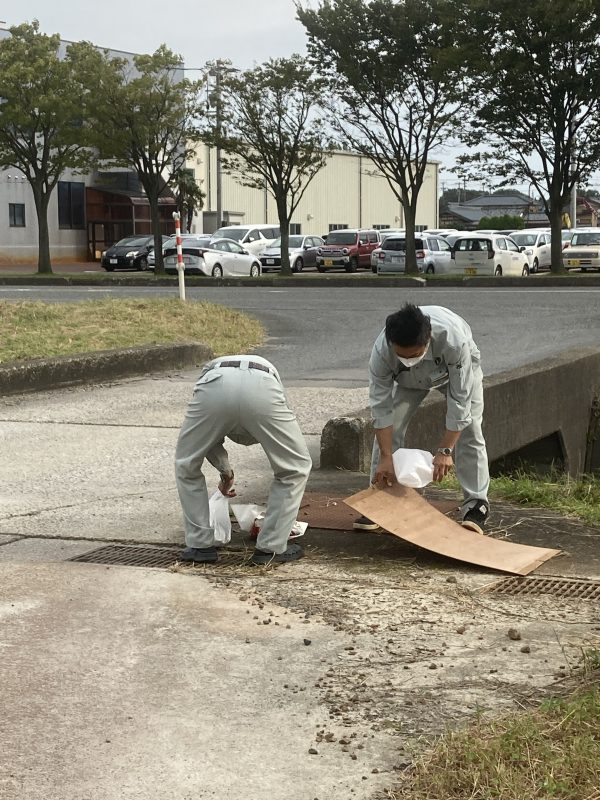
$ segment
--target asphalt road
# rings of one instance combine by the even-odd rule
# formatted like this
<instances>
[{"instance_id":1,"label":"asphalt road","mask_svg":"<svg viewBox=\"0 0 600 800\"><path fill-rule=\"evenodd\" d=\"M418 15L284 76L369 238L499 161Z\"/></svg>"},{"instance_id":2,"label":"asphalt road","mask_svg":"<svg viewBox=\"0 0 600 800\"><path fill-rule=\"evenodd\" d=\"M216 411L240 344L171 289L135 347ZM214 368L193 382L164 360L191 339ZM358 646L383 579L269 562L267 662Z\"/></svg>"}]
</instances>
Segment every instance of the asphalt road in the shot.
<instances>
[{"instance_id":1,"label":"asphalt road","mask_svg":"<svg viewBox=\"0 0 600 800\"><path fill-rule=\"evenodd\" d=\"M600 288L465 288L399 289L359 287L337 288L202 287L188 289L188 298L219 303L248 312L261 320L270 335L260 353L277 364L287 385L358 387L367 384L367 363L373 341L381 329L386 315L406 301L447 306L468 320L482 353L484 373L491 374L536 361L572 347L600 344ZM42 299L48 301L78 301L104 297L177 296L177 290L169 287L18 287L0 287L0 299Z\"/></svg>"}]
</instances>

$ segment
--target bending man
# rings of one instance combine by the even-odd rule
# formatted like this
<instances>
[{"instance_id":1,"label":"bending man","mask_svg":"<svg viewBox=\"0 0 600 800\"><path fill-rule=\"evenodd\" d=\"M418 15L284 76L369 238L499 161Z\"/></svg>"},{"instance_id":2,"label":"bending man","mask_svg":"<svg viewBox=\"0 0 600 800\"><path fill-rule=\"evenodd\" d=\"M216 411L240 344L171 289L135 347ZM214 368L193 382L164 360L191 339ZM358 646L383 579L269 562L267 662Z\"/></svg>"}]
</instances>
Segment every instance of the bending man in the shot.
<instances>
[{"instance_id":1,"label":"bending man","mask_svg":"<svg viewBox=\"0 0 600 800\"><path fill-rule=\"evenodd\" d=\"M434 481L441 481L453 466L456 458L456 475L463 491L462 525L481 533L489 514L489 469L485 443L482 432L483 392L480 353L473 339L471 329L463 319L448 309L438 306L417 306L407 303L399 311L388 316L385 327L374 344L369 365L369 395L376 436L373 449L370 482L391 485L395 479L391 453L403 446L406 432L410 420L431 389L437 389L445 394L447 401L445 430L441 431L434 457ZM362 516L353 524L356 529L374 530L379 526Z\"/></svg>"},{"instance_id":2,"label":"bending man","mask_svg":"<svg viewBox=\"0 0 600 800\"><path fill-rule=\"evenodd\" d=\"M205 457L221 474L220 490L227 495L231 491L234 475L223 443L226 436L242 445L261 443L274 473L265 517L251 562L258 564L298 560L303 554L302 548L295 544L288 545L288 539L297 515L311 467L311 459L295 415L289 408L277 370L270 362L258 356L238 355L214 360L206 364L197 383L180 432L175 455L176 481L184 517L186 547L181 556L182 560L203 563L217 561L218 553L209 519L208 495L202 465Z\"/></svg>"}]
</instances>

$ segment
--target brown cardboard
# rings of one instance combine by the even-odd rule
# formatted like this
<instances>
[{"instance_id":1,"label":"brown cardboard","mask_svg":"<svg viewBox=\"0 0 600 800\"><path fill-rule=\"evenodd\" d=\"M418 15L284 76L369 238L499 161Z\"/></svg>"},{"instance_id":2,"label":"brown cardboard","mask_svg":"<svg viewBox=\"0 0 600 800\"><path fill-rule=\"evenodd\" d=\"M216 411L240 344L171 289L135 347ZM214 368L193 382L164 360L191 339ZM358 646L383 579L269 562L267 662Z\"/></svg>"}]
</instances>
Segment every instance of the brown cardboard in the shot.
<instances>
[{"instance_id":1,"label":"brown cardboard","mask_svg":"<svg viewBox=\"0 0 600 800\"><path fill-rule=\"evenodd\" d=\"M559 550L542 548L495 539L468 530L442 514L413 489L397 484L383 489L370 487L346 499L345 503L356 511L372 520L391 533L411 543L440 555L477 565L519 575L527 575L547 560L559 554Z\"/></svg>"}]
</instances>

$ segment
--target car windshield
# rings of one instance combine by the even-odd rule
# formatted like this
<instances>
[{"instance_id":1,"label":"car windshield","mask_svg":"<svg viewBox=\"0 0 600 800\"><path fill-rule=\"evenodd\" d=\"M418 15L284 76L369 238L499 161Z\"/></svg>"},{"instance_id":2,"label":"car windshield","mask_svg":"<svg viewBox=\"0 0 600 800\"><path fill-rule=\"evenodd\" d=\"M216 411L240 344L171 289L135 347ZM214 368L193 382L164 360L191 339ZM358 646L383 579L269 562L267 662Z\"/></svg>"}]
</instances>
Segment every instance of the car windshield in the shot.
<instances>
[{"instance_id":1,"label":"car windshield","mask_svg":"<svg viewBox=\"0 0 600 800\"><path fill-rule=\"evenodd\" d=\"M143 246L147 243L149 238L147 235L143 237L127 237L117 242L115 246L121 247L124 246L130 247L131 246L135 246L139 247Z\"/></svg>"},{"instance_id":2,"label":"car windshield","mask_svg":"<svg viewBox=\"0 0 600 800\"><path fill-rule=\"evenodd\" d=\"M298 248L302 247L304 236L299 236L294 235L289 237L289 248ZM281 248L281 237L280 237L273 241L270 247L275 248Z\"/></svg>"},{"instance_id":3,"label":"car windshield","mask_svg":"<svg viewBox=\"0 0 600 800\"><path fill-rule=\"evenodd\" d=\"M600 245L600 232L587 232L583 233L575 233L572 238L571 243L572 246L580 245Z\"/></svg>"},{"instance_id":4,"label":"car windshield","mask_svg":"<svg viewBox=\"0 0 600 800\"><path fill-rule=\"evenodd\" d=\"M535 246L537 239L537 234L532 234L518 233L512 235L511 238L520 246Z\"/></svg>"},{"instance_id":5,"label":"car windshield","mask_svg":"<svg viewBox=\"0 0 600 800\"><path fill-rule=\"evenodd\" d=\"M344 245L354 244L356 241L356 233L342 230L330 232L327 237L327 244Z\"/></svg>"},{"instance_id":6,"label":"car windshield","mask_svg":"<svg viewBox=\"0 0 600 800\"><path fill-rule=\"evenodd\" d=\"M250 230L247 228L241 228L236 226L234 227L226 228L222 228L216 231L212 236L213 239L222 238L228 238L240 242L248 232Z\"/></svg>"}]
</instances>

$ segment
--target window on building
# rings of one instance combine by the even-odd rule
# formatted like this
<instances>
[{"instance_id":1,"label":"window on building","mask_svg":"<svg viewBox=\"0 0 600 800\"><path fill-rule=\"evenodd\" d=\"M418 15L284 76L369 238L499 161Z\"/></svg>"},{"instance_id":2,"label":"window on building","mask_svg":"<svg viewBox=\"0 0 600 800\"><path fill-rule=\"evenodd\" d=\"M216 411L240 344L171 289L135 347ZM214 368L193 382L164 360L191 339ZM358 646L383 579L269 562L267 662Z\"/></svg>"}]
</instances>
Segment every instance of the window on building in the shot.
<instances>
[{"instance_id":1,"label":"window on building","mask_svg":"<svg viewBox=\"0 0 600 800\"><path fill-rule=\"evenodd\" d=\"M329 224L328 229L329 227L329 232L337 230L341 230L346 229L348 228L348 224Z\"/></svg>"},{"instance_id":2,"label":"window on building","mask_svg":"<svg viewBox=\"0 0 600 800\"><path fill-rule=\"evenodd\" d=\"M415 232L422 232L427 230L428 226L426 225L415 225Z\"/></svg>"},{"instance_id":3,"label":"window on building","mask_svg":"<svg viewBox=\"0 0 600 800\"><path fill-rule=\"evenodd\" d=\"M301 230L301 224L299 223L290 223L289 228L289 234L292 235L301 235L302 231Z\"/></svg>"},{"instance_id":4,"label":"window on building","mask_svg":"<svg viewBox=\"0 0 600 800\"><path fill-rule=\"evenodd\" d=\"M9 227L26 227L25 218L25 205L18 203L9 203Z\"/></svg>"},{"instance_id":5,"label":"window on building","mask_svg":"<svg viewBox=\"0 0 600 800\"><path fill-rule=\"evenodd\" d=\"M390 228L390 224L375 224L371 227L376 230L385 230Z\"/></svg>"},{"instance_id":6,"label":"window on building","mask_svg":"<svg viewBox=\"0 0 600 800\"><path fill-rule=\"evenodd\" d=\"M59 228L64 229L81 229L85 228L85 184L82 182L58 182L58 206Z\"/></svg>"}]
</instances>

